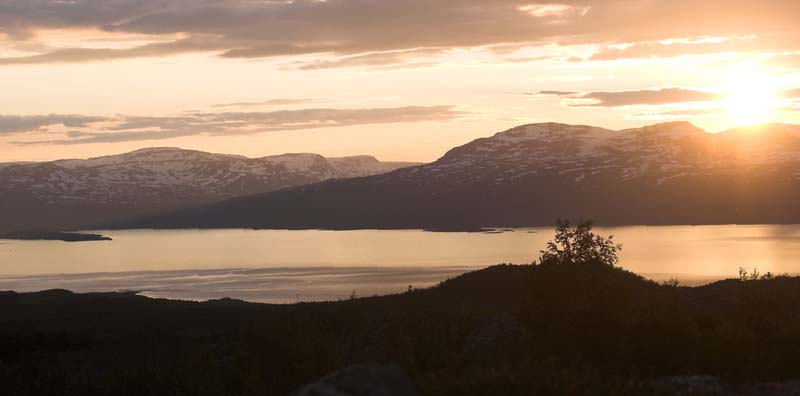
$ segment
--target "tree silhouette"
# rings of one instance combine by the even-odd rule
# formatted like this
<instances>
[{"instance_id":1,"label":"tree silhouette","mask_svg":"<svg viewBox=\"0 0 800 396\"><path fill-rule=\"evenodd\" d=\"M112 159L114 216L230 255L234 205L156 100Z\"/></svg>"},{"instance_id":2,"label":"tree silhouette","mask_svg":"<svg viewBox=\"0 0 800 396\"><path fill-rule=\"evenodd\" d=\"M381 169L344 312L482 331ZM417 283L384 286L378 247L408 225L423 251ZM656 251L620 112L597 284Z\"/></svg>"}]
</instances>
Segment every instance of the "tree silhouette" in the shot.
<instances>
[{"instance_id":1,"label":"tree silhouette","mask_svg":"<svg viewBox=\"0 0 800 396\"><path fill-rule=\"evenodd\" d=\"M612 266L618 265L619 260L617 254L623 246L614 242L612 236L606 238L592 232L592 228L595 222L594 220L582 220L574 227L570 225L569 221L558 219L554 240L548 241L546 250L541 251L541 255L539 259L539 264L563 263L583 263L594 262Z\"/></svg>"}]
</instances>

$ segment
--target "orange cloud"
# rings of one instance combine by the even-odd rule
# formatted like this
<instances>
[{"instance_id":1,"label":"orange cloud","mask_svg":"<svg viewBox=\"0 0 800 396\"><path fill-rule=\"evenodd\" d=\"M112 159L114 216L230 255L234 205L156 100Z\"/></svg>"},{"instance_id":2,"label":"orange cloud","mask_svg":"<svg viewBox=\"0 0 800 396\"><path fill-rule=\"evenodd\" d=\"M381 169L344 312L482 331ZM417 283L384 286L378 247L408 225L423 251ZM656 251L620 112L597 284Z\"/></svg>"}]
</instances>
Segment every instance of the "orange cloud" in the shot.
<instances>
[{"instance_id":1,"label":"orange cloud","mask_svg":"<svg viewBox=\"0 0 800 396\"><path fill-rule=\"evenodd\" d=\"M679 103L715 101L721 99L721 95L717 93L704 91L680 88L660 88L657 89L579 93L556 91L539 91L538 95L553 95L568 98L564 105L580 107L586 106L591 107L616 107L646 105L659 105Z\"/></svg>"},{"instance_id":2,"label":"orange cloud","mask_svg":"<svg viewBox=\"0 0 800 396\"><path fill-rule=\"evenodd\" d=\"M440 49L496 45L563 44L608 44L656 42L677 37L730 37L754 35L768 37L774 32L788 32L779 45L796 45L798 34L796 16L800 14L800 2L793 0L765 0L754 2L675 0L658 2L647 0L565 0L543 3L515 0L466 0L460 1L416 0L256 1L246 0L147 0L104 2L81 0L57 2L38 0L5 0L0 12L0 33L16 41L48 39L36 35L43 30L100 29L110 33L141 34L157 37L186 36L172 42L141 45L133 48L60 48L23 57L0 59L0 65L65 62L81 62L209 51L231 58L251 58L322 53L344 56L397 51L408 51L420 48ZM643 43L627 49L596 54L597 59L625 56L648 56L665 51L674 55L699 48L687 43L670 46ZM371 62L363 58L350 58L350 63ZM774 45L767 39L757 47ZM320 67L337 65L322 63Z\"/></svg>"},{"instance_id":3,"label":"orange cloud","mask_svg":"<svg viewBox=\"0 0 800 396\"><path fill-rule=\"evenodd\" d=\"M110 118L83 116L34 116L30 117L12 116L0 117L0 132L13 133L35 132L44 125L60 125L82 129L65 132L67 139L15 142L21 145L35 145L46 144L69 145L96 143L111 143L148 140L157 140L200 135L245 135L273 131L301 130L342 127L358 125L436 121L448 121L468 114L451 106L407 106L391 108L340 109L317 108L263 112L227 112L195 113L177 116L118 116Z\"/></svg>"}]
</instances>

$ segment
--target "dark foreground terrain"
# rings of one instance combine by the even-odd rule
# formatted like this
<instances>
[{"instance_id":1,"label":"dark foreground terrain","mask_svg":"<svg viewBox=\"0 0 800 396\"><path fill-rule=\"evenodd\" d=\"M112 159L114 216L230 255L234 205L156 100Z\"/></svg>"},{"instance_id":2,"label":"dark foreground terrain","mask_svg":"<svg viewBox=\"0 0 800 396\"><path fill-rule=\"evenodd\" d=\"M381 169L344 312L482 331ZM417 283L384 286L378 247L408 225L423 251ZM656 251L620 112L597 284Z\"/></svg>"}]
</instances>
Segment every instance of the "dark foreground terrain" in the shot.
<instances>
[{"instance_id":1,"label":"dark foreground terrain","mask_svg":"<svg viewBox=\"0 0 800 396\"><path fill-rule=\"evenodd\" d=\"M694 394L787 395L800 392L800 350L800 277L745 277L693 288L657 284L603 264L571 263L532 266L500 265L454 278L434 288L385 297L361 298L340 302L267 305L221 300L200 303L151 299L131 294L74 294L61 289L27 294L0 292L0 394L16 395L285 395L333 370L359 363L395 363L411 377L420 395L591 395Z\"/></svg>"}]
</instances>

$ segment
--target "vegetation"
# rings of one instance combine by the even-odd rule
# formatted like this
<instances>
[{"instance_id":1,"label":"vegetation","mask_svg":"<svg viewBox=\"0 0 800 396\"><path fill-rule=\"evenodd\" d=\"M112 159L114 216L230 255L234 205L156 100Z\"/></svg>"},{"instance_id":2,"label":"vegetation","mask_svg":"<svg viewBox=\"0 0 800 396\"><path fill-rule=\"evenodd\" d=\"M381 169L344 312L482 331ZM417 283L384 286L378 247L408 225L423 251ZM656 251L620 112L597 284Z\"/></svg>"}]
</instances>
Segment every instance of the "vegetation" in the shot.
<instances>
[{"instance_id":1,"label":"vegetation","mask_svg":"<svg viewBox=\"0 0 800 396\"><path fill-rule=\"evenodd\" d=\"M739 280L742 281L767 280L772 279L776 277L787 277L787 274L775 275L772 272L760 273L758 269L754 268L751 272L742 267L739 267Z\"/></svg>"},{"instance_id":2,"label":"vegetation","mask_svg":"<svg viewBox=\"0 0 800 396\"><path fill-rule=\"evenodd\" d=\"M73 294L62 290L28 294L0 293L0 382L5 393L16 395L282 395L339 367L365 362L396 362L411 375L424 395L587 395L698 394L670 377L704 375L720 378L723 391L762 395L753 384L795 379L800 371L800 278L780 277L730 280L696 288L657 284L614 266L617 247L591 233L590 225L560 226L555 239L536 265L499 265L457 277L431 289L415 289L393 296L358 298L338 302L267 305L224 300L201 303L150 299L130 294Z\"/></svg>"},{"instance_id":3,"label":"vegetation","mask_svg":"<svg viewBox=\"0 0 800 396\"><path fill-rule=\"evenodd\" d=\"M613 236L606 238L591 232L595 221L591 220L580 221L575 227L571 227L569 221L558 219L554 240L548 242L546 250L542 251L539 263L543 264L558 263L588 263L593 262L616 267L619 261L617 254L622 248L622 244L613 243Z\"/></svg>"}]
</instances>

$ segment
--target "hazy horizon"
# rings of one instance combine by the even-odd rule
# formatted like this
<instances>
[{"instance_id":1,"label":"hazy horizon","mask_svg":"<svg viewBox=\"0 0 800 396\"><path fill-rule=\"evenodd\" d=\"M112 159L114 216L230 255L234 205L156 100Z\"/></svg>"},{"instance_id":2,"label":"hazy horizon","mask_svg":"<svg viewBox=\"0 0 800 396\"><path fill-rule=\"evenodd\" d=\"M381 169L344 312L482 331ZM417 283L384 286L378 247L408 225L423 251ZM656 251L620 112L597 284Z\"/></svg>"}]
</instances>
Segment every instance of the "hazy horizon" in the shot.
<instances>
[{"instance_id":1,"label":"hazy horizon","mask_svg":"<svg viewBox=\"0 0 800 396\"><path fill-rule=\"evenodd\" d=\"M433 162L439 159L448 151L453 148L470 142L461 142L452 147L445 148L442 153L427 160L418 160L416 161L402 158L388 159L380 158L368 152L355 152L336 156L326 155L323 153L314 153L305 151L289 152L269 152L265 154L260 154L256 153L248 155L230 152L215 151L213 148L208 151L177 146L164 146L156 144L152 145L144 145L121 151L110 151L88 156L64 158L60 157L56 157L38 160L28 159L30 160L20 159L13 161L4 161L0 156L0 163L18 162L22 163L27 162L44 162L62 160L86 160L109 156L116 156L151 149L170 149L205 152L214 154L229 155L237 155L252 159L275 156L298 154L319 154L326 158L339 158L363 156L371 156L382 162L398 162L421 163L421 164ZM738 125L721 131L716 131L702 130L710 134L716 134L738 129L752 129L757 132L759 129L767 127L771 125L785 125L800 126L800 124L773 122L767 122L763 123ZM490 137L498 133L503 132L511 128L501 131L491 131L482 136L476 136L476 139ZM697 126L689 120L674 120L663 122L664 123L688 123ZM633 129L662 124L663 123L646 123L637 127L625 128L626 129ZM589 126L613 130L615 129L594 125Z\"/></svg>"}]
</instances>

